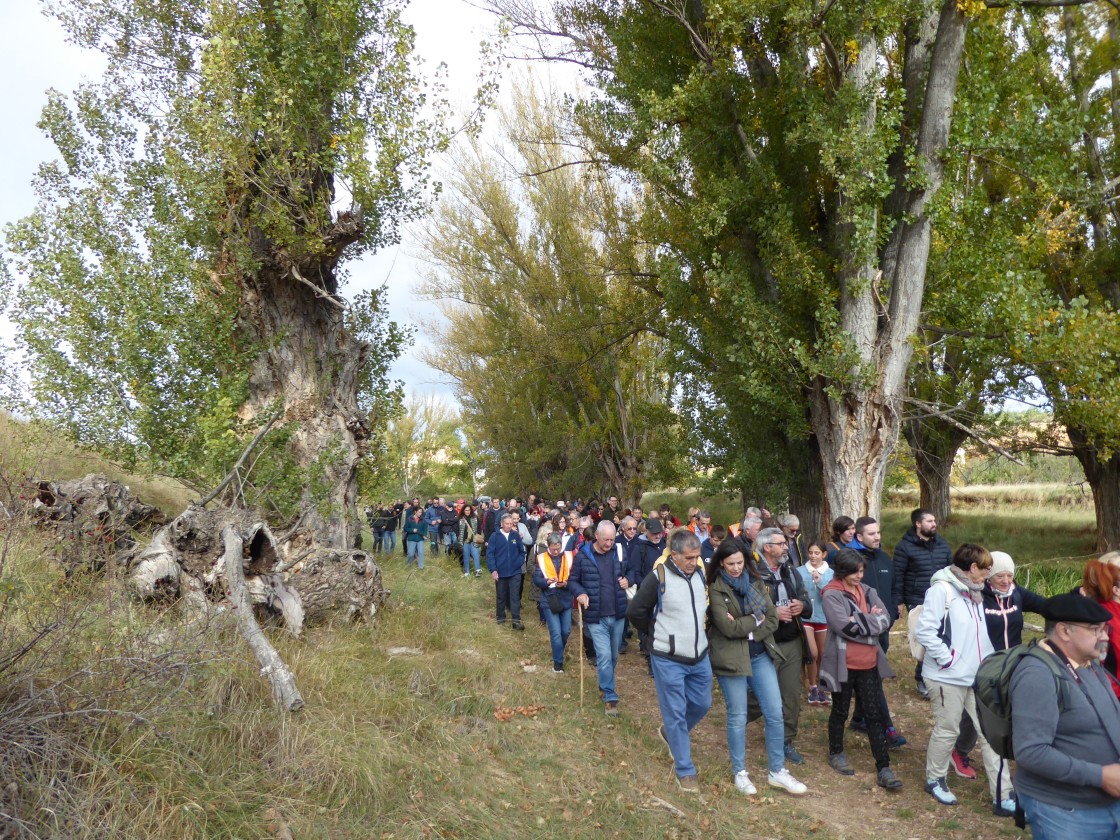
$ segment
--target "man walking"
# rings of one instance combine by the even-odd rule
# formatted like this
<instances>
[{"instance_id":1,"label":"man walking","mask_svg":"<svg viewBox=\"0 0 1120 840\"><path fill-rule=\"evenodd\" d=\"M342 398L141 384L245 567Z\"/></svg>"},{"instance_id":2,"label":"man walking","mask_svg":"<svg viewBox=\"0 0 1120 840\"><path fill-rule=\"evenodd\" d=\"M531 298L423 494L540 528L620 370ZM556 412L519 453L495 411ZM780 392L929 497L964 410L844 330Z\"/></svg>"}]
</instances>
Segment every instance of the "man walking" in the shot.
<instances>
[{"instance_id":1,"label":"man walking","mask_svg":"<svg viewBox=\"0 0 1120 840\"><path fill-rule=\"evenodd\" d=\"M768 528L757 532L754 544L762 559L758 567L761 579L767 584L771 599L776 607L779 625L772 638L781 658L774 661L782 700L784 731L784 752L786 760L791 764L802 765L805 759L793 744L798 732L802 693L801 674L804 655L802 621L812 616L812 605L806 593L802 577L788 563L788 542L780 528ZM748 719L753 720L762 716L762 711L753 693L750 699Z\"/></svg>"},{"instance_id":2,"label":"man walking","mask_svg":"<svg viewBox=\"0 0 1120 840\"><path fill-rule=\"evenodd\" d=\"M712 671L708 656L708 641L705 629L707 606L707 587L700 559L700 541L690 531L677 531L670 540L670 556L654 574L648 575L629 604L627 615L632 624L641 631L652 635L651 662L662 720L659 735L670 747L679 786L686 792L699 792L696 768L691 758L690 732L708 712L712 701Z\"/></svg>"},{"instance_id":3,"label":"man walking","mask_svg":"<svg viewBox=\"0 0 1120 840\"><path fill-rule=\"evenodd\" d=\"M1035 840L1110 840L1120 835L1120 705L1100 662L1108 653L1110 612L1093 600L1074 592L1050 598L1045 617L1045 639L1031 656L1022 658L1011 677L1012 735L1016 766L1014 786ZM1053 657L1050 666L1042 657ZM1053 664L1060 676L1055 679Z\"/></svg>"},{"instance_id":4,"label":"man walking","mask_svg":"<svg viewBox=\"0 0 1120 840\"><path fill-rule=\"evenodd\" d=\"M620 547L615 546L615 524L603 519L596 528L593 541L584 544L577 553L569 578L569 588L583 611L583 620L593 641L596 654L599 686L608 716L617 716L619 700L615 683L615 671L623 635L627 603L626 590L629 586L625 570L625 561Z\"/></svg>"},{"instance_id":5,"label":"man walking","mask_svg":"<svg viewBox=\"0 0 1120 840\"><path fill-rule=\"evenodd\" d=\"M520 612L524 553L519 533L514 530L514 517L508 513L503 513L500 517L498 530L493 533L487 547L486 562L496 586L496 620L499 625L505 624L507 608L511 616L513 630L524 630Z\"/></svg>"}]
</instances>

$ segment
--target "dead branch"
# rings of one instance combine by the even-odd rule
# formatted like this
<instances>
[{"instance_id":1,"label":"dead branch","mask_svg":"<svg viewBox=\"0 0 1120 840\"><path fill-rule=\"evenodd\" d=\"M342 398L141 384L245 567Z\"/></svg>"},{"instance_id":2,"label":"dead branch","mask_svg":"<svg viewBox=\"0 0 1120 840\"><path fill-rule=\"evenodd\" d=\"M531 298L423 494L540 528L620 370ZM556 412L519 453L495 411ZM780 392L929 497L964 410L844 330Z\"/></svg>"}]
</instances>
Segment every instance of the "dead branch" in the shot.
<instances>
[{"instance_id":1,"label":"dead branch","mask_svg":"<svg viewBox=\"0 0 1120 840\"><path fill-rule=\"evenodd\" d=\"M218 496L231 482L254 449L279 417L279 413L277 411L257 433L246 448L241 454L231 470L217 487L203 499L194 504L199 507L204 507Z\"/></svg>"},{"instance_id":2,"label":"dead branch","mask_svg":"<svg viewBox=\"0 0 1120 840\"><path fill-rule=\"evenodd\" d=\"M261 672L270 682L275 700L287 711L298 711L305 703L299 692L291 671L265 636L255 617L246 587L243 568L243 540L235 527L228 525L220 532L225 546L224 570L231 603L237 615L241 631L261 666Z\"/></svg>"},{"instance_id":3,"label":"dead branch","mask_svg":"<svg viewBox=\"0 0 1120 840\"><path fill-rule=\"evenodd\" d=\"M969 437L1020 466L1025 466L1013 453L986 437L973 427L966 425L946 412L941 410L931 403L912 397L907 397L904 402L918 407L932 415L949 423L969 435Z\"/></svg>"}]
</instances>

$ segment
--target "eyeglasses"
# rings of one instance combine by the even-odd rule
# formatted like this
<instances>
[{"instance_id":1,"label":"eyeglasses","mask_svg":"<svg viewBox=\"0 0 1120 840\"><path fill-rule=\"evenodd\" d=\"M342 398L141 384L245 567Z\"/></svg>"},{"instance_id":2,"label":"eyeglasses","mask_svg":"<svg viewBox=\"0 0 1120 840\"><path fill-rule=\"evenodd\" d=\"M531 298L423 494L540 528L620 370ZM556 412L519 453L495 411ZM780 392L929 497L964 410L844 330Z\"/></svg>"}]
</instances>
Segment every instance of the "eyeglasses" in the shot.
<instances>
[{"instance_id":1,"label":"eyeglasses","mask_svg":"<svg viewBox=\"0 0 1120 840\"><path fill-rule=\"evenodd\" d=\"M1076 622L1065 622L1072 627L1078 627L1087 630L1097 636L1111 637L1112 633L1111 625L1107 624L1097 625L1074 623Z\"/></svg>"},{"instance_id":2,"label":"eyeglasses","mask_svg":"<svg viewBox=\"0 0 1120 840\"><path fill-rule=\"evenodd\" d=\"M766 544L769 546L784 547L788 547L789 543L783 540L784 541L772 541Z\"/></svg>"}]
</instances>

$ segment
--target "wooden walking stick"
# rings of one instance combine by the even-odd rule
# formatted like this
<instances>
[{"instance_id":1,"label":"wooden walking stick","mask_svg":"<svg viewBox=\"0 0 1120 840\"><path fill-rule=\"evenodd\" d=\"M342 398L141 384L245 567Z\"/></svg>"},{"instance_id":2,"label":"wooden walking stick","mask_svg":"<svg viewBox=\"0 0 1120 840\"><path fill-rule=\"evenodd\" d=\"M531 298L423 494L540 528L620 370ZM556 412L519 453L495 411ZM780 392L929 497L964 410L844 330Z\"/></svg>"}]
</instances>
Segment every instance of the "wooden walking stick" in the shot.
<instances>
[{"instance_id":1,"label":"wooden walking stick","mask_svg":"<svg viewBox=\"0 0 1120 840\"><path fill-rule=\"evenodd\" d=\"M579 654L580 666L579 670L580 674L580 709L582 714L584 707L584 671L585 663L583 633L583 620L582 616L583 610L582 605L577 603L579 622Z\"/></svg>"}]
</instances>

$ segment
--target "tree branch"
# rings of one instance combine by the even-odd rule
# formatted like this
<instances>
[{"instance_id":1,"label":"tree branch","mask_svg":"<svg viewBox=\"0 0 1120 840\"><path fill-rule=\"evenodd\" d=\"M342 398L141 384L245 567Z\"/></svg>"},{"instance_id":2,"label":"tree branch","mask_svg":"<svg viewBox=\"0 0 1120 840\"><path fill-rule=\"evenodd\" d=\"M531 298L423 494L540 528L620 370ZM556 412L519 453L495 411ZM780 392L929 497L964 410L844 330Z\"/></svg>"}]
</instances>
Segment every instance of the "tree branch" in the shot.
<instances>
[{"instance_id":1,"label":"tree branch","mask_svg":"<svg viewBox=\"0 0 1120 840\"><path fill-rule=\"evenodd\" d=\"M973 427L968 426L935 406L931 403L911 397L907 397L904 402L919 407L930 415L943 420L964 432L970 437L997 453L1007 458L1014 463L1020 466L1025 466L1013 453L990 440Z\"/></svg>"},{"instance_id":2,"label":"tree branch","mask_svg":"<svg viewBox=\"0 0 1120 840\"><path fill-rule=\"evenodd\" d=\"M222 481L217 488L201 500L194 504L198 507L204 507L221 493L231 482L253 450L280 416L280 412L278 410L257 433L238 459L231 470Z\"/></svg>"}]
</instances>

